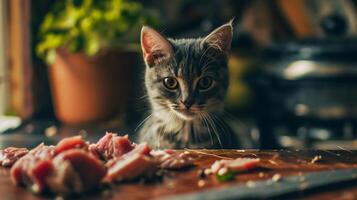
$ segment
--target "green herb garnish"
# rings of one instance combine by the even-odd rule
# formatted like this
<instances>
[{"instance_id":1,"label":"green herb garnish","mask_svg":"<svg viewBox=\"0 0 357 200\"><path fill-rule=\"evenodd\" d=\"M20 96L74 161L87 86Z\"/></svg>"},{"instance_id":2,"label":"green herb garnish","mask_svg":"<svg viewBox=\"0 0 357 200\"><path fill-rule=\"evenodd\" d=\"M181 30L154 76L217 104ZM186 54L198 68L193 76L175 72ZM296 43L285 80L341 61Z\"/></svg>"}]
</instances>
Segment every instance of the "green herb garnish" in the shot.
<instances>
[{"instance_id":1,"label":"green herb garnish","mask_svg":"<svg viewBox=\"0 0 357 200\"><path fill-rule=\"evenodd\" d=\"M237 172L232 170L228 170L227 173L226 173L222 175L216 174L216 176L217 180L222 182L224 181L228 181L234 179L234 178L237 173Z\"/></svg>"}]
</instances>

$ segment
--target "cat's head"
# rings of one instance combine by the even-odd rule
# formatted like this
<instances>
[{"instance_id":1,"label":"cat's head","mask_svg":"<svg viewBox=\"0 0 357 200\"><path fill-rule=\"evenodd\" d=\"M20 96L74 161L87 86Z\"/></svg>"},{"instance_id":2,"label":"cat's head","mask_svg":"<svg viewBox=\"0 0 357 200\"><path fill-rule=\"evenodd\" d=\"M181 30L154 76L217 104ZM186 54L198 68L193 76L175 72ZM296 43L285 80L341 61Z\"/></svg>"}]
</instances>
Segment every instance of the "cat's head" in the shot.
<instances>
[{"instance_id":1,"label":"cat's head","mask_svg":"<svg viewBox=\"0 0 357 200\"><path fill-rule=\"evenodd\" d=\"M149 98L153 107L156 112L169 112L173 113L180 118L186 120L191 120L205 113L220 112L223 108L223 104L228 85L227 52L230 48L232 39L233 32L232 21L218 28L204 38L192 39L167 39L155 30L149 27L143 27L141 34L141 43L146 69L145 82Z\"/></svg>"}]
</instances>

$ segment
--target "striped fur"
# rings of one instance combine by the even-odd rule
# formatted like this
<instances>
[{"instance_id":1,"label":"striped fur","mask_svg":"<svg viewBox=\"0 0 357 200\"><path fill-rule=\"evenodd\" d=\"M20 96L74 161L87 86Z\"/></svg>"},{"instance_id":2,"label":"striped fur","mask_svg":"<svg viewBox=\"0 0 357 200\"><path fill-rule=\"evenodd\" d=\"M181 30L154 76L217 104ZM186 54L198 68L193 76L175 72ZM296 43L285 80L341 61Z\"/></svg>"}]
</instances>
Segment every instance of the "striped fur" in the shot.
<instances>
[{"instance_id":1,"label":"striped fur","mask_svg":"<svg viewBox=\"0 0 357 200\"><path fill-rule=\"evenodd\" d=\"M237 141L234 134L228 124L223 120L222 113L224 105L224 100L229 82L226 53L229 48L231 39L226 37L232 37L226 29L232 29L231 24L226 24L216 30L205 38L172 40L157 36L157 32L151 33L155 35L148 37L155 42L164 44L155 44L155 51L151 51L150 47L143 46L144 55L144 59L147 65L145 75L145 84L151 107L151 115L145 122L140 131L139 138L139 142L148 142L151 147L156 148L232 148L237 147ZM197 86L200 79L206 76L213 78L213 84L208 90L202 90ZM173 77L179 82L179 87L174 90L167 89L163 83L164 77ZM188 99L193 102L188 115L182 102ZM145 38L142 38L142 46L144 42ZM165 49L160 49L161 45ZM224 28L224 32L220 31Z\"/></svg>"}]
</instances>

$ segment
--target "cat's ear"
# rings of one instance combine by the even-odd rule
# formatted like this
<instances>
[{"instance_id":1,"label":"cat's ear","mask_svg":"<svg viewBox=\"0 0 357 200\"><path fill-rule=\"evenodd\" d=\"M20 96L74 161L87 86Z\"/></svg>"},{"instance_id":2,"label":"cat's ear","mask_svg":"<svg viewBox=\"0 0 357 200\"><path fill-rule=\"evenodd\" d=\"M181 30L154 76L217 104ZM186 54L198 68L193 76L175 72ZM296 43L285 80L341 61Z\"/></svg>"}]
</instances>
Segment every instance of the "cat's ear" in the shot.
<instances>
[{"instance_id":1,"label":"cat's ear","mask_svg":"<svg viewBox=\"0 0 357 200\"><path fill-rule=\"evenodd\" d=\"M145 26L144 25L141 31L141 45L145 62L150 66L154 65L157 61L170 57L172 54L172 47L170 43L159 33L153 29L149 27Z\"/></svg>"},{"instance_id":2,"label":"cat's ear","mask_svg":"<svg viewBox=\"0 0 357 200\"><path fill-rule=\"evenodd\" d=\"M225 53L230 50L233 34L233 20L231 20L231 21L225 24L218 28L213 31L207 36L202 41L204 45L207 45L216 49L224 53Z\"/></svg>"}]
</instances>

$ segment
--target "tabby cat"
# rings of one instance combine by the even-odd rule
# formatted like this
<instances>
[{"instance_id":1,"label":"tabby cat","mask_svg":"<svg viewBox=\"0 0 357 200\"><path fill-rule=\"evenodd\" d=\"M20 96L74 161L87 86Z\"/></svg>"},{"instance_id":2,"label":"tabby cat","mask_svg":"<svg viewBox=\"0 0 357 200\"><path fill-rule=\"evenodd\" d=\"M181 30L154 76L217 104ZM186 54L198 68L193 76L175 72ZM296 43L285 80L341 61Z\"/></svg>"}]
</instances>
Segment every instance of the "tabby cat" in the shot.
<instances>
[{"instance_id":1,"label":"tabby cat","mask_svg":"<svg viewBox=\"0 0 357 200\"><path fill-rule=\"evenodd\" d=\"M141 43L144 60L146 65L145 78L145 84L148 96L151 106L151 113L140 130L139 137L139 142L147 142L152 148L232 148L237 147L238 142L232 130L224 120L222 116L224 104L224 100L229 83L229 79L227 65L227 53L230 49L233 33L232 21L218 28L204 38L190 39L167 39L150 27L144 26L141 32Z\"/></svg>"}]
</instances>

